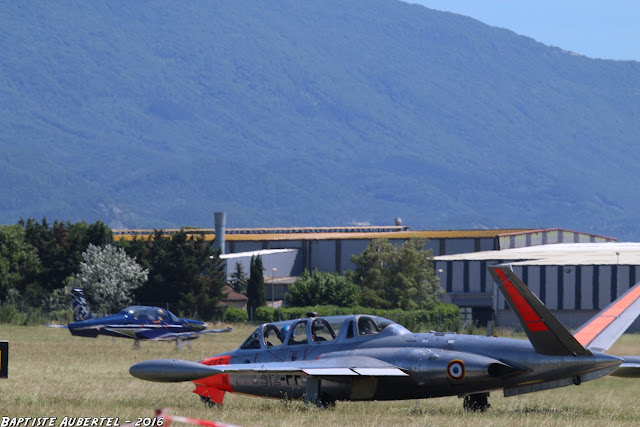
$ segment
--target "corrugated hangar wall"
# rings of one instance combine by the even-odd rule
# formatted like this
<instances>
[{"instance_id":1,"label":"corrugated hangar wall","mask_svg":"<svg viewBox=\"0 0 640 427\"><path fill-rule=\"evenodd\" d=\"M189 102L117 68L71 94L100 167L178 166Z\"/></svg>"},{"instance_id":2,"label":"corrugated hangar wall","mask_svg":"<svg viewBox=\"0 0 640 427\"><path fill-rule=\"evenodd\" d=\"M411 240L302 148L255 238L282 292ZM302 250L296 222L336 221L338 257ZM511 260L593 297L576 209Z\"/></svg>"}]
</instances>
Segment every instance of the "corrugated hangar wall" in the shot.
<instances>
[{"instance_id":1,"label":"corrugated hangar wall","mask_svg":"<svg viewBox=\"0 0 640 427\"><path fill-rule=\"evenodd\" d=\"M632 265L610 265L531 265L513 266L514 271L558 318L564 324L570 328L577 328L637 283L640 276L640 266ZM496 324L503 326L519 326L517 319L508 306L503 296L500 292L497 299ZM637 322L630 329L630 331L639 331Z\"/></svg>"},{"instance_id":2,"label":"corrugated hangar wall","mask_svg":"<svg viewBox=\"0 0 640 427\"><path fill-rule=\"evenodd\" d=\"M510 233L499 236L499 241L500 249L516 248L559 243L598 243L615 240L611 238L591 234L559 229L552 229L548 230L538 230L522 233Z\"/></svg>"},{"instance_id":3,"label":"corrugated hangar wall","mask_svg":"<svg viewBox=\"0 0 640 427\"><path fill-rule=\"evenodd\" d=\"M640 266L636 265L514 265L513 270L542 302L568 327L574 328L579 326L625 292L640 280ZM490 308L494 313L497 326L518 327L519 323L495 285L487 267L491 265L500 264L501 260L485 260L481 261L461 260L459 261L436 261L435 268L442 286L451 302L462 307Z\"/></svg>"},{"instance_id":4,"label":"corrugated hangar wall","mask_svg":"<svg viewBox=\"0 0 640 427\"><path fill-rule=\"evenodd\" d=\"M303 255L303 268L310 270L317 269L321 271L337 272L342 274L348 270L354 270L355 266L351 261L351 256L361 254L370 243L371 239L336 239L321 240L272 240L236 241L226 242L226 253L232 253L247 252L268 249L281 249L292 248L299 249ZM494 250L496 249L496 238L439 238L428 240L425 249L432 250L434 256ZM392 244L401 244L407 239L389 239Z\"/></svg>"}]
</instances>

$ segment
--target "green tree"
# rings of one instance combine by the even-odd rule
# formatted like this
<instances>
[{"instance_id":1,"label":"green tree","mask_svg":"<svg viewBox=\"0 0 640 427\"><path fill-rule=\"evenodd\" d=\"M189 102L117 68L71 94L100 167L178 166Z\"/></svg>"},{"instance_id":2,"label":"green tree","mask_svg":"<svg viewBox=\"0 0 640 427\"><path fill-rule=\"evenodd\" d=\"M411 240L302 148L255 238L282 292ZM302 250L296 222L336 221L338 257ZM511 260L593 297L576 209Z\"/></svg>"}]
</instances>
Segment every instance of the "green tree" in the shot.
<instances>
[{"instance_id":1,"label":"green tree","mask_svg":"<svg viewBox=\"0 0 640 427\"><path fill-rule=\"evenodd\" d=\"M96 221L95 223L88 225L86 233L87 242L94 245L98 246L102 246L112 244L114 240L112 230L105 224L101 221Z\"/></svg>"},{"instance_id":2,"label":"green tree","mask_svg":"<svg viewBox=\"0 0 640 427\"><path fill-rule=\"evenodd\" d=\"M41 223L32 219L25 221L21 219L19 225L25 229L25 242L29 244L35 248L42 265L36 282L25 289L25 296L30 304L36 305L43 301L47 300L52 291L64 287L66 280L76 274L83 259L82 254L90 243L96 245L104 245L112 240L112 231L101 222L90 225L83 221L74 224L70 222L60 222L56 221L50 226L45 217Z\"/></svg>"},{"instance_id":3,"label":"green tree","mask_svg":"<svg viewBox=\"0 0 640 427\"><path fill-rule=\"evenodd\" d=\"M84 261L80 264L80 271L72 282L71 286L83 288L95 311L103 313L114 313L133 302L133 291L138 288L147 280L148 270L144 269L137 264L135 260L129 257L123 249L110 245L102 247L91 244L83 254Z\"/></svg>"},{"instance_id":4,"label":"green tree","mask_svg":"<svg viewBox=\"0 0 640 427\"><path fill-rule=\"evenodd\" d=\"M427 241L423 239L408 239L401 245L394 245L385 239L373 239L362 254L352 256L352 261L356 266L355 272L347 272L347 277L360 287L360 303L365 306L384 308L401 308L407 310L422 308L427 308L438 300L439 295L443 292L434 270L432 250L424 250Z\"/></svg>"},{"instance_id":5,"label":"green tree","mask_svg":"<svg viewBox=\"0 0 640 427\"><path fill-rule=\"evenodd\" d=\"M18 296L24 294L26 289L30 289L36 286L39 275L42 267L36 249L25 241L25 230L19 225L0 225L0 302L5 302Z\"/></svg>"},{"instance_id":6,"label":"green tree","mask_svg":"<svg viewBox=\"0 0 640 427\"><path fill-rule=\"evenodd\" d=\"M209 319L215 314L218 302L222 297L222 289L226 283L224 267L218 253L214 253L211 245L200 236L189 235L184 229L169 235L162 230L155 230L153 234L146 239L135 239L131 241L120 241L119 243L131 257L135 257L141 266L149 270L148 281L135 293L138 300L142 304L166 306L181 313L192 315L196 310L201 317Z\"/></svg>"},{"instance_id":7,"label":"green tree","mask_svg":"<svg viewBox=\"0 0 640 427\"><path fill-rule=\"evenodd\" d=\"M229 282L229 286L233 288L237 292L246 295L247 293L247 289L248 279L242 264L236 261L235 270L231 275L231 279Z\"/></svg>"},{"instance_id":8,"label":"green tree","mask_svg":"<svg viewBox=\"0 0 640 427\"><path fill-rule=\"evenodd\" d=\"M337 273L320 272L316 269L312 272L305 270L303 273L289 289L285 299L287 306L301 307L319 305L334 305L342 307L347 307L356 305L357 301L358 287L352 282L345 277Z\"/></svg>"},{"instance_id":9,"label":"green tree","mask_svg":"<svg viewBox=\"0 0 640 427\"><path fill-rule=\"evenodd\" d=\"M256 310L258 307L266 305L266 299L264 281L262 260L259 254L257 257L252 256L250 266L250 275L247 286L247 293L249 310Z\"/></svg>"}]
</instances>

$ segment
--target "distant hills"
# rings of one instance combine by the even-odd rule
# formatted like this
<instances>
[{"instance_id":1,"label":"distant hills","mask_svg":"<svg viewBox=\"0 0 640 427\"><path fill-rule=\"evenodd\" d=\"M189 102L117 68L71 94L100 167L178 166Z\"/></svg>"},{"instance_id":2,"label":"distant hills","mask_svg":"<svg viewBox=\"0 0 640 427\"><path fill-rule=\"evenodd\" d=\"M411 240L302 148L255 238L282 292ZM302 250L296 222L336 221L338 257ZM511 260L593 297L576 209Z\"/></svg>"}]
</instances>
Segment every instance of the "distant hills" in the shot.
<instances>
[{"instance_id":1,"label":"distant hills","mask_svg":"<svg viewBox=\"0 0 640 427\"><path fill-rule=\"evenodd\" d=\"M637 166L640 162L640 63L589 59L465 17L392 0L275 0L267 2L231 1L47 2L3 2L0 6L0 110L0 223L15 223L21 218L102 221L115 228L162 228L186 225L213 227L213 211L226 210L229 227L340 225L356 223L389 224L398 216L408 225L420 229L561 227L633 240L640 239L637 221L640 204Z\"/></svg>"}]
</instances>

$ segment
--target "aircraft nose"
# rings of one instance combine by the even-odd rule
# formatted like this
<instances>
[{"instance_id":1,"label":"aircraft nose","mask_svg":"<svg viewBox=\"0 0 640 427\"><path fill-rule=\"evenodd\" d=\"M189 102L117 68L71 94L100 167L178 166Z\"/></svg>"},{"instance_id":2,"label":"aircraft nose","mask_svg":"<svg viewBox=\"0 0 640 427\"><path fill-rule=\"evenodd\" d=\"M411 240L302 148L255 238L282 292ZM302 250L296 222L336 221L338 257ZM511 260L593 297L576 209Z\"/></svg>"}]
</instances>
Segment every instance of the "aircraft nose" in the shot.
<instances>
[{"instance_id":1,"label":"aircraft nose","mask_svg":"<svg viewBox=\"0 0 640 427\"><path fill-rule=\"evenodd\" d=\"M198 321L192 321L191 326L193 330L200 331L206 329L206 323Z\"/></svg>"}]
</instances>

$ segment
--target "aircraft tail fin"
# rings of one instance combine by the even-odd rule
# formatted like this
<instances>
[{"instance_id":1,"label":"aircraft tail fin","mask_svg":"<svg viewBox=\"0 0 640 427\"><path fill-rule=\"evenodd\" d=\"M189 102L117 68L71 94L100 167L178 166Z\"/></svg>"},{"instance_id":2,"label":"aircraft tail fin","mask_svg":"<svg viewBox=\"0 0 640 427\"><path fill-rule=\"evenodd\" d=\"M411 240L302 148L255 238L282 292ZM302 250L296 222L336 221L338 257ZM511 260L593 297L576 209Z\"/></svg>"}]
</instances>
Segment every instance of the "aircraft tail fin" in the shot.
<instances>
[{"instance_id":1,"label":"aircraft tail fin","mask_svg":"<svg viewBox=\"0 0 640 427\"><path fill-rule=\"evenodd\" d=\"M589 349L595 351L604 351L609 349L613 344L626 330L635 320L640 314L640 281L577 330L574 334L575 338L584 346Z\"/></svg>"},{"instance_id":2,"label":"aircraft tail fin","mask_svg":"<svg viewBox=\"0 0 640 427\"><path fill-rule=\"evenodd\" d=\"M504 296L508 304L519 320L532 345L537 353L556 356L571 355L592 355L590 351L584 347L519 278L508 266L492 266L489 270Z\"/></svg>"},{"instance_id":3,"label":"aircraft tail fin","mask_svg":"<svg viewBox=\"0 0 640 427\"><path fill-rule=\"evenodd\" d=\"M71 290L72 295L72 299L73 317L75 322L76 322L93 318L86 300L82 289L78 288L75 288Z\"/></svg>"}]
</instances>

